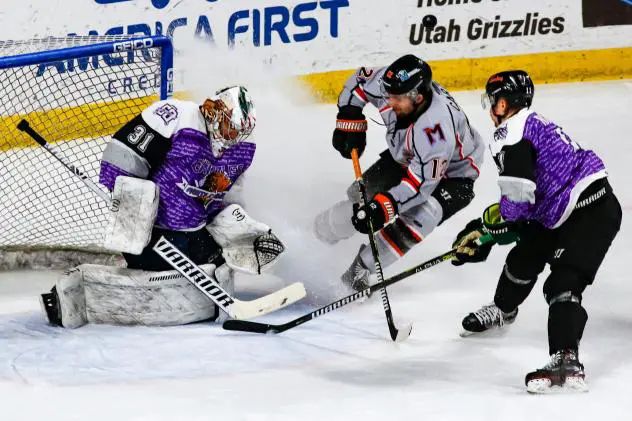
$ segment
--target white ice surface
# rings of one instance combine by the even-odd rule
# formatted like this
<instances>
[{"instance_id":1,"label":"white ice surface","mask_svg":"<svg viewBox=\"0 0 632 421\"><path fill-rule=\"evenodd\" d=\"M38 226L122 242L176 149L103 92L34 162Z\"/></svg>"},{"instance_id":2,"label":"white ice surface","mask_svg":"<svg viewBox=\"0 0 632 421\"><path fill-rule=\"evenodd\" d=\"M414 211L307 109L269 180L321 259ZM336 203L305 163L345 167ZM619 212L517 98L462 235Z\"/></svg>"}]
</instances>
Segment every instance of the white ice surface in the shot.
<instances>
[{"instance_id":1,"label":"white ice surface","mask_svg":"<svg viewBox=\"0 0 632 421\"><path fill-rule=\"evenodd\" d=\"M389 288L394 317L398 323L415 322L410 340L398 345L390 341L379 298L348 306L276 337L223 331L220 326L205 324L167 328L134 328L88 326L72 331L48 327L38 309L37 294L51 287L57 274L48 272L6 272L0 274L0 420L92 421L300 420L442 420L469 421L557 419L582 420L628 420L632 418L632 315L631 309L632 284L627 263L632 238L628 219L632 202L630 183L632 84L620 82L538 86L534 108L564 127L564 131L587 148L595 149L607 164L612 184L624 208L623 226L594 283L585 293L584 303L590 315L580 352L591 391L581 395L529 396L523 386L524 374L548 361L546 331L547 309L540 289L546 273L522 307L517 322L500 334L479 338L459 338L461 317L491 300L508 247L495 249L487 263L455 268L447 262ZM292 107L281 94L264 88L258 93L258 151L246 188L247 207L252 216L270 224L290 250L271 275L262 279L241 277L236 288L242 297L252 297L294 281L304 281L311 298L264 319L286 321L344 294L337 281L364 239L360 234L334 247L323 246L310 233L313 216L342 197L353 176L353 167L330 147L335 107L331 105ZM473 204L439 228L399 263L386 269L386 276L447 251L456 232L497 197L496 171L488 152ZM454 95L482 134L489 135L493 128L487 114L479 107L479 92L467 92ZM382 127L372 123L362 165L367 168L385 146ZM578 240L590 245L590 233L578 233Z\"/></svg>"}]
</instances>

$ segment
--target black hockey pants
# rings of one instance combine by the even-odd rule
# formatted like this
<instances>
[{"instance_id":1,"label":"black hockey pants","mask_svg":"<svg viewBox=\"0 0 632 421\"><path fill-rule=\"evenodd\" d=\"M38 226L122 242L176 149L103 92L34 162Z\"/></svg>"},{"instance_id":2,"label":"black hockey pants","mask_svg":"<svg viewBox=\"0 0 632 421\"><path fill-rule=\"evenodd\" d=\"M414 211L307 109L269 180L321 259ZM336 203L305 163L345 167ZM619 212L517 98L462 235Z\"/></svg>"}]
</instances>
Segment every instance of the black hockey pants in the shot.
<instances>
[{"instance_id":1,"label":"black hockey pants","mask_svg":"<svg viewBox=\"0 0 632 421\"><path fill-rule=\"evenodd\" d=\"M151 271L158 271L173 270L173 268L156 253L153 251L153 247L162 235L196 264L205 264L210 262L221 255L221 249L206 228L191 232L173 231L155 227L152 232L152 236L148 245L140 255L135 255L126 253L122 253L127 263L127 267L131 269L139 269Z\"/></svg>"},{"instance_id":2,"label":"black hockey pants","mask_svg":"<svg viewBox=\"0 0 632 421\"><path fill-rule=\"evenodd\" d=\"M530 222L521 229L519 242L509 253L497 286L494 302L503 312L511 312L523 302L532 290L538 276L549 263L551 271L543 286L544 295L549 305L548 333L550 354L562 349L577 349L587 320L587 314L581 303L582 295L586 287L593 283L595 276L613 240L620 229L622 214L620 205L607 180L602 179L594 182L580 196L578 203L605 188L607 193L585 207L575 209L564 223L556 229L548 229L536 222Z\"/></svg>"}]
</instances>

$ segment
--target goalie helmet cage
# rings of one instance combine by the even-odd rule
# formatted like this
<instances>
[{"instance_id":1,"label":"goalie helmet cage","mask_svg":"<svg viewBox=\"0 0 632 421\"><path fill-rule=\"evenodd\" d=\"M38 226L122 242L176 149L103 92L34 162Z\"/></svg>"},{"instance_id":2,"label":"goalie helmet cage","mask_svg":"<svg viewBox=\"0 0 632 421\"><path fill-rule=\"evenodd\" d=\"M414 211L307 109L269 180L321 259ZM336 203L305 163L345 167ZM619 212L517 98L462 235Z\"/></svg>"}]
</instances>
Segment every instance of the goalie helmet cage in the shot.
<instances>
[{"instance_id":1,"label":"goalie helmet cage","mask_svg":"<svg viewBox=\"0 0 632 421\"><path fill-rule=\"evenodd\" d=\"M24 118L52 145L97 183L102 152L113 133L155 100L170 98L173 88L173 51L171 40L165 36L142 37L120 36L75 36L69 37L0 42L0 209L0 269L46 266L66 267L81 263L117 260L103 248L103 228L107 218L107 205L42 148L15 126Z\"/></svg>"}]
</instances>

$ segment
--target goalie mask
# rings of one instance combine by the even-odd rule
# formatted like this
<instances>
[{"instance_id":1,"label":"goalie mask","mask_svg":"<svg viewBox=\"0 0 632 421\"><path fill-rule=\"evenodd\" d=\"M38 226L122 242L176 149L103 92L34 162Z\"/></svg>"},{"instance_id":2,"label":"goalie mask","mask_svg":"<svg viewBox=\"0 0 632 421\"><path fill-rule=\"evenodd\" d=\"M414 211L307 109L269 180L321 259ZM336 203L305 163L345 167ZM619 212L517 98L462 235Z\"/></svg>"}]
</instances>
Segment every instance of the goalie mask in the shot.
<instances>
[{"instance_id":1,"label":"goalie mask","mask_svg":"<svg viewBox=\"0 0 632 421\"><path fill-rule=\"evenodd\" d=\"M219 156L227 149L244 140L251 134L254 129L256 121L256 114L254 105L248 91L243 86L235 86L222 89L216 92L214 96L205 100L204 104L200 106L200 110L204 117L206 124L214 155Z\"/></svg>"}]
</instances>

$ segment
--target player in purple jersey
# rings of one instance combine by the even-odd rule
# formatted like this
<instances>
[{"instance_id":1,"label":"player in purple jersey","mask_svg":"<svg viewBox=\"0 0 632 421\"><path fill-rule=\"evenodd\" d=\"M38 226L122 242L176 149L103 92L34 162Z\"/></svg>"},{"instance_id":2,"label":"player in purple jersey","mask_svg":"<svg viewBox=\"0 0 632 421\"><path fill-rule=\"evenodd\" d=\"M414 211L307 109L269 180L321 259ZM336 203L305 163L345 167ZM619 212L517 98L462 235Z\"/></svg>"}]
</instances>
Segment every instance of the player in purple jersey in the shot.
<instances>
[{"instance_id":1,"label":"player in purple jersey","mask_svg":"<svg viewBox=\"0 0 632 421\"><path fill-rule=\"evenodd\" d=\"M162 235L211 276L230 293L233 288L233 270L258 274L275 264L285 248L268 226L249 217L239 204L238 187L254 156L255 144L249 138L256 124L254 105L245 87L234 86L220 90L201 105L194 102L169 99L152 104L118 130L106 147L101 160L100 182L113 192L113 202L118 204L110 214L111 224L106 227L104 243L108 249L122 252L128 268L93 265L81 265L60 277L52 291L41 296L50 323L72 329L89 323L168 325L189 323L219 317L218 307L185 279L173 273L173 268L152 249Z\"/></svg>"},{"instance_id":2,"label":"player in purple jersey","mask_svg":"<svg viewBox=\"0 0 632 421\"><path fill-rule=\"evenodd\" d=\"M475 240L486 233L492 234L498 244L517 243L508 254L499 279L493 302L463 318L464 335L479 333L514 322L519 306L531 292L539 275L548 263L551 271L543 286L545 298L549 306L548 335L550 362L542 368L527 374L525 381L528 391L535 393L548 392L553 385L576 390L586 390L583 367L578 358L578 348L588 316L582 304L582 295L586 287L593 283L596 273L620 227L622 214L620 205L609 184L604 164L594 151L583 149L558 126L530 109L535 87L525 71L506 71L490 76L482 102L490 106L490 115L496 127L494 138L489 146L499 171L500 200L485 211L482 219L471 221L456 238L457 258L455 265L486 260L492 245L477 246ZM580 238L584 232L591 232L590 238Z\"/></svg>"},{"instance_id":3,"label":"player in purple jersey","mask_svg":"<svg viewBox=\"0 0 632 421\"><path fill-rule=\"evenodd\" d=\"M246 140L253 131L256 119L254 106L245 88L233 87L221 91L215 96L207 100L201 106L193 102L171 99L154 103L116 132L104 152L101 165L100 182L112 190L118 177L122 175L151 180L159 187L160 195L154 228L148 245L141 254L123 253L129 268L151 270L167 270L171 267L152 250L153 244L163 235L197 263L206 263L219 249L205 227L226 205L226 195L230 197L232 189L251 164L256 146Z\"/></svg>"}]
</instances>

